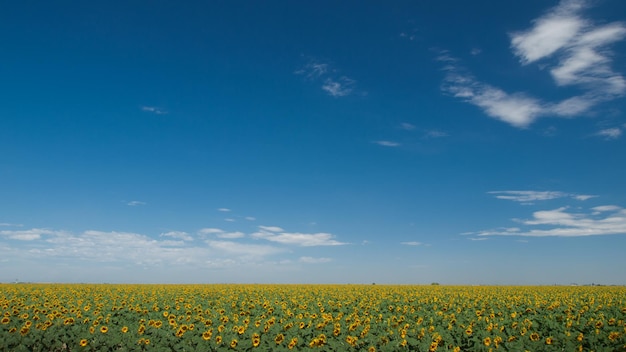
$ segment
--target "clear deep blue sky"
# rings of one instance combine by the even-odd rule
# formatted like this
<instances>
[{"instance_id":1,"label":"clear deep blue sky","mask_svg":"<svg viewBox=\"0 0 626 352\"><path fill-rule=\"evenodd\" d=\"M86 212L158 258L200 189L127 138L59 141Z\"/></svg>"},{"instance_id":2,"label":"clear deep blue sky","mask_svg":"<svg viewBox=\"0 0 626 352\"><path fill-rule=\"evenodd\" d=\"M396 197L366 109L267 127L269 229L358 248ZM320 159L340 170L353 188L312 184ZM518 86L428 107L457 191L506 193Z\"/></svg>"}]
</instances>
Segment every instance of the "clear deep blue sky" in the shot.
<instances>
[{"instance_id":1,"label":"clear deep blue sky","mask_svg":"<svg viewBox=\"0 0 626 352\"><path fill-rule=\"evenodd\" d=\"M626 2L618 0L445 1L155 1L2 1L0 7L0 281L113 282L421 283L468 284L626 284L626 104Z\"/></svg>"}]
</instances>

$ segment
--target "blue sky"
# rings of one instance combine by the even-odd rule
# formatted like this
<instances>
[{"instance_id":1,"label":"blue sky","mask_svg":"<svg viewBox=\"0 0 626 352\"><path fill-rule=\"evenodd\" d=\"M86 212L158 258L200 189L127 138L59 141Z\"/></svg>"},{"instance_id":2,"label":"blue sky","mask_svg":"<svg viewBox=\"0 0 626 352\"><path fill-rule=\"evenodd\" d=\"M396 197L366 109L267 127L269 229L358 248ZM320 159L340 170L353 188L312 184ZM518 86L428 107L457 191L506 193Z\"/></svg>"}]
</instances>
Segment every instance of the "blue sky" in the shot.
<instances>
[{"instance_id":1,"label":"blue sky","mask_svg":"<svg viewBox=\"0 0 626 352\"><path fill-rule=\"evenodd\" d=\"M215 282L463 284L626 284L626 172L624 152L626 148L626 2L616 0L510 1L505 2L445 0L413 2L336 1L214 1L3 2L0 11L0 281L211 283Z\"/></svg>"}]
</instances>

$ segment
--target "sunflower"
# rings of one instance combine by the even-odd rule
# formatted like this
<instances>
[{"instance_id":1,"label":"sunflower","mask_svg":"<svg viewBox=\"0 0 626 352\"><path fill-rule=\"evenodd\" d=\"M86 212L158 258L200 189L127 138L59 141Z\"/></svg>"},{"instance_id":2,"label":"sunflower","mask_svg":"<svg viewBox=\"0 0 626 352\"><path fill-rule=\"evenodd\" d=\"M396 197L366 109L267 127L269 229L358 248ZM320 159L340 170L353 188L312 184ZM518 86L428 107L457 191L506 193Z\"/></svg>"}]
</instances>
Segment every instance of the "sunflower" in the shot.
<instances>
[{"instance_id":1,"label":"sunflower","mask_svg":"<svg viewBox=\"0 0 626 352\"><path fill-rule=\"evenodd\" d=\"M82 347L83 347L87 346L88 342L88 340L86 339L82 339L79 341L79 345Z\"/></svg>"},{"instance_id":2,"label":"sunflower","mask_svg":"<svg viewBox=\"0 0 626 352\"><path fill-rule=\"evenodd\" d=\"M437 350L438 347L438 343L436 342L432 342L429 347L429 352L433 352Z\"/></svg>"},{"instance_id":3,"label":"sunflower","mask_svg":"<svg viewBox=\"0 0 626 352\"><path fill-rule=\"evenodd\" d=\"M207 341L211 339L212 335L212 330L209 330L205 331L202 335L203 340Z\"/></svg>"},{"instance_id":4,"label":"sunflower","mask_svg":"<svg viewBox=\"0 0 626 352\"><path fill-rule=\"evenodd\" d=\"M122 333L127 333L129 329L127 326L123 326L121 330Z\"/></svg>"},{"instance_id":5,"label":"sunflower","mask_svg":"<svg viewBox=\"0 0 626 352\"><path fill-rule=\"evenodd\" d=\"M298 338L296 337L295 337L291 339L288 345L288 349L292 349L296 346L298 342Z\"/></svg>"},{"instance_id":6,"label":"sunflower","mask_svg":"<svg viewBox=\"0 0 626 352\"><path fill-rule=\"evenodd\" d=\"M215 340L216 344L221 344L223 339L222 336L217 336Z\"/></svg>"},{"instance_id":7,"label":"sunflower","mask_svg":"<svg viewBox=\"0 0 626 352\"><path fill-rule=\"evenodd\" d=\"M28 327L25 326L20 329L20 334L23 336L27 334L28 334L29 330L30 330L29 327Z\"/></svg>"},{"instance_id":8,"label":"sunflower","mask_svg":"<svg viewBox=\"0 0 626 352\"><path fill-rule=\"evenodd\" d=\"M468 328L465 330L466 335L472 335L473 332L471 328L472 327Z\"/></svg>"},{"instance_id":9,"label":"sunflower","mask_svg":"<svg viewBox=\"0 0 626 352\"><path fill-rule=\"evenodd\" d=\"M233 339L230 344L230 347L234 349L235 348L236 348L238 343L237 339Z\"/></svg>"},{"instance_id":10,"label":"sunflower","mask_svg":"<svg viewBox=\"0 0 626 352\"><path fill-rule=\"evenodd\" d=\"M548 345L551 345L554 341L552 337L548 337L545 339L545 343Z\"/></svg>"},{"instance_id":11,"label":"sunflower","mask_svg":"<svg viewBox=\"0 0 626 352\"><path fill-rule=\"evenodd\" d=\"M620 333L615 331L608 334L610 335L608 337L610 341L614 341L616 340L620 337Z\"/></svg>"},{"instance_id":12,"label":"sunflower","mask_svg":"<svg viewBox=\"0 0 626 352\"><path fill-rule=\"evenodd\" d=\"M531 341L538 341L540 338L539 334L535 332L533 333L529 336L529 337Z\"/></svg>"},{"instance_id":13,"label":"sunflower","mask_svg":"<svg viewBox=\"0 0 626 352\"><path fill-rule=\"evenodd\" d=\"M491 339L490 337L486 337L485 339L484 337L483 344L486 346L490 346L491 344Z\"/></svg>"},{"instance_id":14,"label":"sunflower","mask_svg":"<svg viewBox=\"0 0 626 352\"><path fill-rule=\"evenodd\" d=\"M10 318L9 318L5 316L5 318L4 316L0 322L2 324L8 324L10 322Z\"/></svg>"},{"instance_id":15,"label":"sunflower","mask_svg":"<svg viewBox=\"0 0 626 352\"><path fill-rule=\"evenodd\" d=\"M283 334L281 333L277 335L274 340L276 344L281 344L284 340L285 338Z\"/></svg>"}]
</instances>

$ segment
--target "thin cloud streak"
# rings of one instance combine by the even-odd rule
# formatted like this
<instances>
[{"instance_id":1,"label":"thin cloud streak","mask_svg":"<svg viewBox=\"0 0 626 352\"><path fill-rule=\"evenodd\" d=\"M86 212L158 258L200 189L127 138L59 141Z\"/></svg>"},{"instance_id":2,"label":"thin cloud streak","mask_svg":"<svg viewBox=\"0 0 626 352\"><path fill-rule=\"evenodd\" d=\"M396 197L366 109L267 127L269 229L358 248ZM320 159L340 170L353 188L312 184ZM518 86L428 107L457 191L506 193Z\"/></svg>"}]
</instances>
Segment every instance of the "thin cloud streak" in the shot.
<instances>
[{"instance_id":1,"label":"thin cloud streak","mask_svg":"<svg viewBox=\"0 0 626 352\"><path fill-rule=\"evenodd\" d=\"M498 199L515 201L516 202L530 204L535 201L542 201L563 198L571 198L584 201L597 196L591 195L583 195L568 193L557 191L542 191L520 190L508 190L504 191L491 191L486 193L493 194Z\"/></svg>"},{"instance_id":2,"label":"thin cloud streak","mask_svg":"<svg viewBox=\"0 0 626 352\"><path fill-rule=\"evenodd\" d=\"M150 106L142 106L141 109L143 111L153 113L159 115L167 114L168 112L165 110L158 107Z\"/></svg>"},{"instance_id":3,"label":"thin cloud streak","mask_svg":"<svg viewBox=\"0 0 626 352\"><path fill-rule=\"evenodd\" d=\"M390 147L397 147L401 144L396 142L390 141L380 140L382 141L374 141L373 143L377 144L381 146Z\"/></svg>"}]
</instances>

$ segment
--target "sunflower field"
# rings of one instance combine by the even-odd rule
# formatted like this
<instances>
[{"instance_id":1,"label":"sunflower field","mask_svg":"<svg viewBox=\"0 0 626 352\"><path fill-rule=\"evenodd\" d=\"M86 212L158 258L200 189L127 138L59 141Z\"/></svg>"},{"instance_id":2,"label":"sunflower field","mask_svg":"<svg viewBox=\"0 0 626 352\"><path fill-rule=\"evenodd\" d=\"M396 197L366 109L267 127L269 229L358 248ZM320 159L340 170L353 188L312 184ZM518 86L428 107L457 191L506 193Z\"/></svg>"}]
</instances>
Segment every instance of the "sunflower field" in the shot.
<instances>
[{"instance_id":1,"label":"sunflower field","mask_svg":"<svg viewBox=\"0 0 626 352\"><path fill-rule=\"evenodd\" d=\"M626 351L626 287L531 287L334 285L103 285L73 284L0 284L0 351L287 351L291 350L350 351Z\"/></svg>"}]
</instances>

